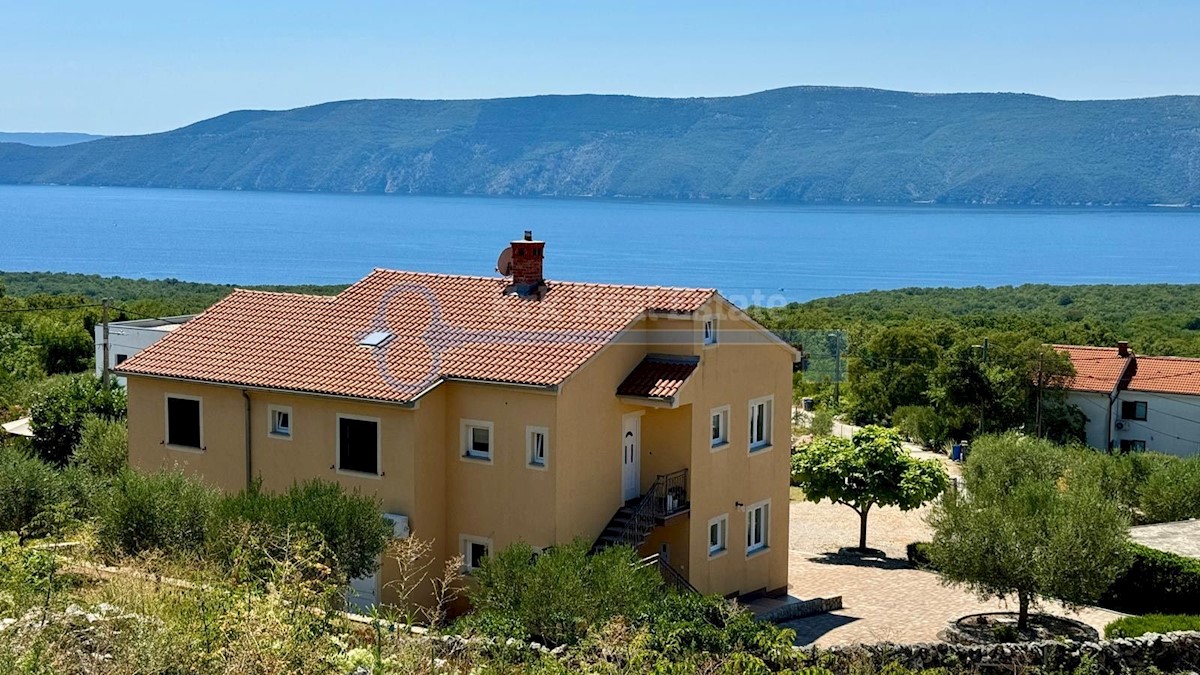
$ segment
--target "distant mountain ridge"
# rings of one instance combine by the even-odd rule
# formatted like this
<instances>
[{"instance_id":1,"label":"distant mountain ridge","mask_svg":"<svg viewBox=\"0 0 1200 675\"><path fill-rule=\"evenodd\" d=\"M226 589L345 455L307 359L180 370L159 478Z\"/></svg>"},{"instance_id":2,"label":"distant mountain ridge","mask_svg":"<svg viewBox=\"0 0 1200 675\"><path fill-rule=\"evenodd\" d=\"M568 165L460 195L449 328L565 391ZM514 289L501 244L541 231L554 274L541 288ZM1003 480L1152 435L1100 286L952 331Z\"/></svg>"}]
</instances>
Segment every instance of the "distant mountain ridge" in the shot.
<instances>
[{"instance_id":1,"label":"distant mountain ridge","mask_svg":"<svg viewBox=\"0 0 1200 675\"><path fill-rule=\"evenodd\" d=\"M711 199L748 199L859 203L1100 204L1200 204L1200 97L1184 96L1108 101L1065 101L1023 94L921 94L856 88L794 87L735 97L675 99L601 95L544 96L481 100L361 100L336 102L283 111L236 111L165 133L111 138L54 148L0 144L0 183L461 195L526 195Z\"/></svg>"},{"instance_id":2,"label":"distant mountain ridge","mask_svg":"<svg viewBox=\"0 0 1200 675\"><path fill-rule=\"evenodd\" d=\"M84 133L64 132L0 132L0 143L19 143L32 146L53 147L68 145L100 139L105 136Z\"/></svg>"}]
</instances>

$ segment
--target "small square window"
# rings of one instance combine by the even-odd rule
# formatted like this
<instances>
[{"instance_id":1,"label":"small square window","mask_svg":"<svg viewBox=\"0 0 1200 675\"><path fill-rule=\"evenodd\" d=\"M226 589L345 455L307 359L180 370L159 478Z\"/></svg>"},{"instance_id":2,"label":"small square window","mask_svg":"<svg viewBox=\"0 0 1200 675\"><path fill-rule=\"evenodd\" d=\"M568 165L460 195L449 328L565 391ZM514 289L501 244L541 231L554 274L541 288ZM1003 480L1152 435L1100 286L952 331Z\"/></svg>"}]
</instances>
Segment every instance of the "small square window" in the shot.
<instances>
[{"instance_id":1,"label":"small square window","mask_svg":"<svg viewBox=\"0 0 1200 675\"><path fill-rule=\"evenodd\" d=\"M527 445L527 459L529 466L537 468L546 468L548 460L548 429L543 427L527 427L526 437Z\"/></svg>"},{"instance_id":2,"label":"small square window","mask_svg":"<svg viewBox=\"0 0 1200 675\"><path fill-rule=\"evenodd\" d=\"M491 422L471 420L462 420L462 457L466 458L492 461L492 438L493 426Z\"/></svg>"},{"instance_id":3,"label":"small square window","mask_svg":"<svg viewBox=\"0 0 1200 675\"><path fill-rule=\"evenodd\" d=\"M729 406L724 406L711 411L711 447L716 448L721 447L728 443L729 417Z\"/></svg>"},{"instance_id":4,"label":"small square window","mask_svg":"<svg viewBox=\"0 0 1200 675\"><path fill-rule=\"evenodd\" d=\"M1146 445L1144 440L1123 439L1120 443L1120 448L1122 452L1141 452L1146 450Z\"/></svg>"},{"instance_id":5,"label":"small square window","mask_svg":"<svg viewBox=\"0 0 1200 675\"><path fill-rule=\"evenodd\" d=\"M726 550L728 518L727 514L723 514L709 521L708 550L708 555L711 557L723 552Z\"/></svg>"},{"instance_id":6,"label":"small square window","mask_svg":"<svg viewBox=\"0 0 1200 675\"><path fill-rule=\"evenodd\" d=\"M292 435L291 420L291 416L292 412L290 407L273 405L268 407L268 415L269 433L271 436L290 439Z\"/></svg>"},{"instance_id":7,"label":"small square window","mask_svg":"<svg viewBox=\"0 0 1200 675\"><path fill-rule=\"evenodd\" d=\"M492 543L490 539L466 535L463 535L460 540L460 552L463 557L463 564L466 571L477 570L481 566L483 559L489 555Z\"/></svg>"},{"instance_id":8,"label":"small square window","mask_svg":"<svg viewBox=\"0 0 1200 675\"><path fill-rule=\"evenodd\" d=\"M120 365L124 363L129 358L127 354L119 353L115 355L115 364Z\"/></svg>"},{"instance_id":9,"label":"small square window","mask_svg":"<svg viewBox=\"0 0 1200 675\"><path fill-rule=\"evenodd\" d=\"M709 318L704 321L703 334L704 345L712 345L716 344L717 340L716 322L715 318Z\"/></svg>"}]
</instances>

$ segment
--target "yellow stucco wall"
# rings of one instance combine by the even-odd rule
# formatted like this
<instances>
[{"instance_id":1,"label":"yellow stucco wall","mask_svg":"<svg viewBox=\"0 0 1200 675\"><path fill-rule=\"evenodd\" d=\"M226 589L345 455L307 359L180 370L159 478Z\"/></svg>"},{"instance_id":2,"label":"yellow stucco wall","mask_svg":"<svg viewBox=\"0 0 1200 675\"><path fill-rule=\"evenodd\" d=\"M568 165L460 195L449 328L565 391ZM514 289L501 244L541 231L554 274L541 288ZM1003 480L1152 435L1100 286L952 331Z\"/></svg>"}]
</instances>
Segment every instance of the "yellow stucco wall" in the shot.
<instances>
[{"instance_id":1,"label":"yellow stucco wall","mask_svg":"<svg viewBox=\"0 0 1200 675\"><path fill-rule=\"evenodd\" d=\"M788 446L790 441L791 353L776 344L740 344L734 339L708 348L701 345L702 316L644 318L554 391L457 382L444 383L421 398L414 407L251 390L252 467L268 490L282 490L295 481L322 477L379 497L385 511L407 515L414 535L433 542L439 570L444 559L459 552L463 534L490 539L496 551L519 539L538 547L566 543L576 537L595 539L622 503L621 470L623 417L640 415L642 434L641 492L647 490L656 476L689 467L691 512L654 531L642 551L655 552L664 540L671 546L671 563L703 591L726 594L787 586ZM229 492L245 487L245 401L239 388L130 376L129 385L130 464L145 471L178 465ZM701 363L671 409L617 398L616 387L648 353L699 356ZM359 476L334 470L338 413L375 417L381 422L381 477ZM166 394L202 397L203 453L178 450L164 446ZM735 506L771 499L769 548L748 557L745 552L745 515ZM748 451L749 400L774 395L773 448L752 453ZM462 458L462 420L490 421L494 430L491 462ZM547 467L533 469L527 462L526 432L529 425L549 429ZM715 453L710 446L710 409L730 405L730 443ZM727 552L710 559L707 548L709 519L723 512L729 515ZM755 328L719 297L710 307L719 314L719 335ZM269 435L268 405L291 406L292 438L286 441ZM395 596L385 588L395 569L386 560L381 575L385 603Z\"/></svg>"}]
</instances>

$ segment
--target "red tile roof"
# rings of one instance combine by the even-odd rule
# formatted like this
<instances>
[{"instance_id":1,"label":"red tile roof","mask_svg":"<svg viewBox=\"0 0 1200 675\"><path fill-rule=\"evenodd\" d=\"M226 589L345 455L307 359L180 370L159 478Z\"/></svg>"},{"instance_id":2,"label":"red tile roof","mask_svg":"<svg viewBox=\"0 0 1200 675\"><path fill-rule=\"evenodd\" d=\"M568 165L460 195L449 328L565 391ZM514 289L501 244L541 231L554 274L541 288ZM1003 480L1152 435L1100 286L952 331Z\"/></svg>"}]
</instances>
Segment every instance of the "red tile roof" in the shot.
<instances>
[{"instance_id":1,"label":"red tile roof","mask_svg":"<svg viewBox=\"0 0 1200 675\"><path fill-rule=\"evenodd\" d=\"M1110 393L1115 389L1126 368L1128 357L1119 356L1117 348L1068 345L1053 345L1053 348L1068 355L1075 369L1076 373L1073 379L1065 388L1078 391Z\"/></svg>"},{"instance_id":2,"label":"red tile roof","mask_svg":"<svg viewBox=\"0 0 1200 675\"><path fill-rule=\"evenodd\" d=\"M549 386L561 383L645 311L694 312L715 294L715 290L552 282L541 301L504 293L505 279L414 273L379 269L334 297L238 290L119 367L121 375L147 375L401 402L408 401L446 378ZM358 345L363 336L381 330L393 335L377 349Z\"/></svg>"},{"instance_id":3,"label":"red tile roof","mask_svg":"<svg viewBox=\"0 0 1200 675\"><path fill-rule=\"evenodd\" d=\"M1192 395L1200 395L1200 359L1194 358L1137 356L1134 370L1127 387L1130 391L1138 391Z\"/></svg>"},{"instance_id":4,"label":"red tile roof","mask_svg":"<svg viewBox=\"0 0 1200 675\"><path fill-rule=\"evenodd\" d=\"M644 358L630 373L618 387L617 395L665 399L673 398L698 366L698 359L651 355Z\"/></svg>"}]
</instances>

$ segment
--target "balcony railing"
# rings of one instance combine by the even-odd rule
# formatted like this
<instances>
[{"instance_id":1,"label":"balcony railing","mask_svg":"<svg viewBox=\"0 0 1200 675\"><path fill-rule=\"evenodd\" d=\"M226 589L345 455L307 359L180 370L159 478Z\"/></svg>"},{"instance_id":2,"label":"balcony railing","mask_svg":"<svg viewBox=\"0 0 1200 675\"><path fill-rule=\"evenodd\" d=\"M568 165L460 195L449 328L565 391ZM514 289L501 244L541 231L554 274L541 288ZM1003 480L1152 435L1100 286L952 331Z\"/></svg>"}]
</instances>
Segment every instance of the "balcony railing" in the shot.
<instances>
[{"instance_id":1,"label":"balcony railing","mask_svg":"<svg viewBox=\"0 0 1200 675\"><path fill-rule=\"evenodd\" d=\"M658 476L651 490L655 495L655 502L656 510L654 516L659 519L663 519L690 509L690 502L688 488L688 470L687 468L672 473Z\"/></svg>"}]
</instances>

